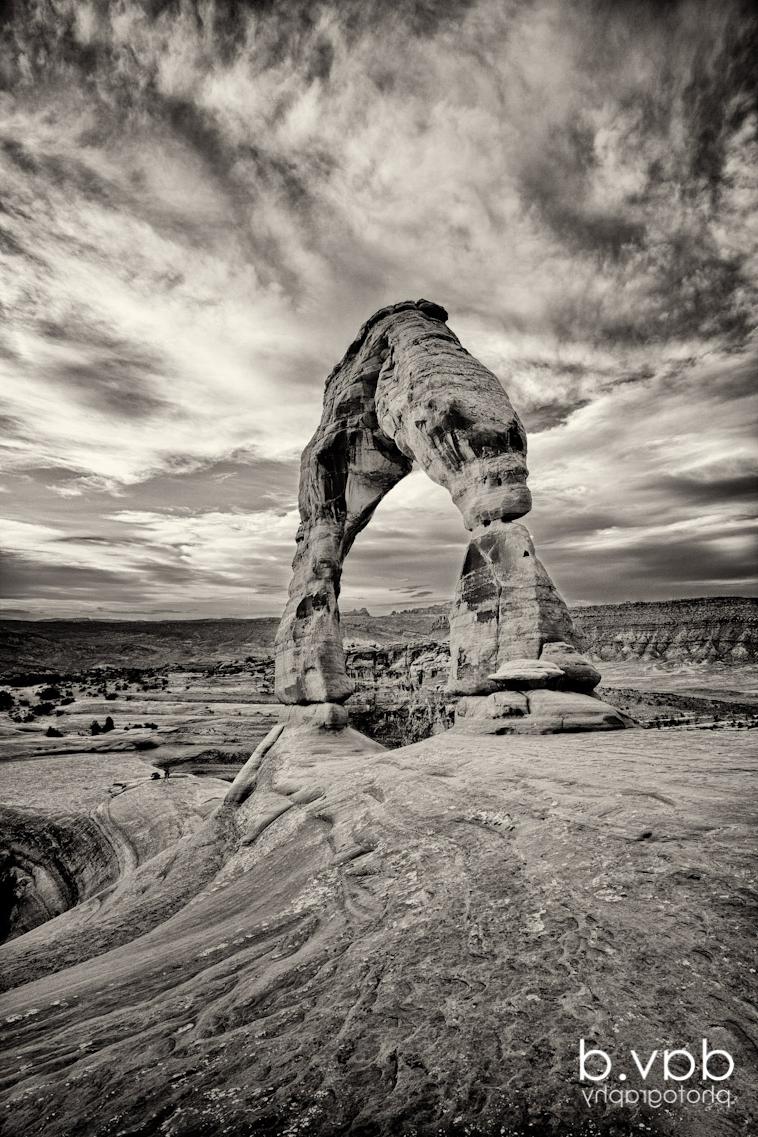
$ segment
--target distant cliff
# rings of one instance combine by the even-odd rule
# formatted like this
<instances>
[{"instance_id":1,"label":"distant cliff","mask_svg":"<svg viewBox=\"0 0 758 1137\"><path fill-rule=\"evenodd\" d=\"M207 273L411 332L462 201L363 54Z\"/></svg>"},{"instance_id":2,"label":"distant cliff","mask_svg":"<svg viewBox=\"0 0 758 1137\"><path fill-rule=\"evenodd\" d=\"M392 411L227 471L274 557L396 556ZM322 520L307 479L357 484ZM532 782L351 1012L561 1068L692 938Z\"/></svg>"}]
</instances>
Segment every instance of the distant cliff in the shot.
<instances>
[{"instance_id":1,"label":"distant cliff","mask_svg":"<svg viewBox=\"0 0 758 1137\"><path fill-rule=\"evenodd\" d=\"M573 610L574 621L582 634L588 654L599 660L610 661L643 660L651 663L674 664L680 663L741 664L754 662L758 656L758 598L700 598L699 599L652 602L629 602L616 605L595 605Z\"/></svg>"},{"instance_id":2,"label":"distant cliff","mask_svg":"<svg viewBox=\"0 0 758 1137\"><path fill-rule=\"evenodd\" d=\"M271 655L277 619L269 617L246 620L127 621L52 620L36 621L0 620L0 681L12 682L26 675L60 674L95 667L203 667L219 662L265 660ZM572 610L590 656L607 661L643 660L664 665L703 663L734 665L758 660L758 599L725 597L588 606ZM380 652L374 661L356 658L352 663L363 684L363 675L379 667L397 667L393 654L404 645L425 645L433 654L439 644L443 649L447 636L447 605L432 606L375 616L365 610L343 613L342 632L348 649L364 655L368 646L390 650L393 660Z\"/></svg>"},{"instance_id":3,"label":"distant cliff","mask_svg":"<svg viewBox=\"0 0 758 1137\"><path fill-rule=\"evenodd\" d=\"M574 621L582 637L587 655L603 663L640 663L651 670L672 671L693 665L709 665L725 669L755 662L758 655L758 599L708 598L704 599L591 606L573 610ZM445 690L450 655L441 621L443 607L413 614L413 634L399 634L410 613L393 615L391 628L397 638L394 642L381 641L378 626L382 618L360 613L360 633L371 640L361 643L354 625L347 652L347 671L356 683L356 693L350 701L352 722L360 729L390 746L405 745L446 729L452 722L451 698ZM668 694L665 705L677 704L677 698Z\"/></svg>"}]
</instances>

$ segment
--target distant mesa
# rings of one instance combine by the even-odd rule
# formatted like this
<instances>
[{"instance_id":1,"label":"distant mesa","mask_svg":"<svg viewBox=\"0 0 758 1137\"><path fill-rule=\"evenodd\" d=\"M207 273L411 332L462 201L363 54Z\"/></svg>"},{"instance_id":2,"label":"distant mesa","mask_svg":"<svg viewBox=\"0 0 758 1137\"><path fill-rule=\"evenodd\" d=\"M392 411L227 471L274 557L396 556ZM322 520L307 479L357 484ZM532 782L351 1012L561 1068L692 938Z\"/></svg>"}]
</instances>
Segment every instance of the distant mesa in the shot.
<instances>
[{"instance_id":1,"label":"distant mesa","mask_svg":"<svg viewBox=\"0 0 758 1137\"><path fill-rule=\"evenodd\" d=\"M522 733L572 729L617 729L629 725L622 715L592 695L601 675L582 655L569 611L537 556L529 531L517 521L531 510L526 461L527 441L523 424L496 376L465 350L447 324L446 309L427 300L402 302L374 313L327 378L321 422L302 455L299 496L300 522L289 597L276 637L276 695L283 705L343 704L356 689L347 672L338 603L342 567L357 535L369 522L380 500L418 464L433 480L447 489L472 534L450 614L450 667L448 691L467 697L466 728L480 720L483 731ZM545 684L534 679L549 676L554 680L549 713L532 714L527 694L525 711L503 724L502 700L496 705L490 696L505 689L521 690ZM584 699L581 715L575 715L576 697ZM352 618L370 614L362 608Z\"/></svg>"}]
</instances>

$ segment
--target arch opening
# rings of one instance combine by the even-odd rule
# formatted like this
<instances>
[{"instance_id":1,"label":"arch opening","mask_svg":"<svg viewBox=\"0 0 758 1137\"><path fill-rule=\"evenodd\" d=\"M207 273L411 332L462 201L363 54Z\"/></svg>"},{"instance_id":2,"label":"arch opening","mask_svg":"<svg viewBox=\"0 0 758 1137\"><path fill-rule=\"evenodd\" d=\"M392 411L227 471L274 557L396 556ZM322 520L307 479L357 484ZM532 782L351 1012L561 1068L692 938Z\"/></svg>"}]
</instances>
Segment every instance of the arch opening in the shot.
<instances>
[{"instance_id":1,"label":"arch opening","mask_svg":"<svg viewBox=\"0 0 758 1137\"><path fill-rule=\"evenodd\" d=\"M379 503L370 521L358 535L343 565L340 595L341 612L365 608L376 614L412 607L450 603L465 553L468 535L459 512L445 489L433 482L423 470L416 469L389 491Z\"/></svg>"}]
</instances>

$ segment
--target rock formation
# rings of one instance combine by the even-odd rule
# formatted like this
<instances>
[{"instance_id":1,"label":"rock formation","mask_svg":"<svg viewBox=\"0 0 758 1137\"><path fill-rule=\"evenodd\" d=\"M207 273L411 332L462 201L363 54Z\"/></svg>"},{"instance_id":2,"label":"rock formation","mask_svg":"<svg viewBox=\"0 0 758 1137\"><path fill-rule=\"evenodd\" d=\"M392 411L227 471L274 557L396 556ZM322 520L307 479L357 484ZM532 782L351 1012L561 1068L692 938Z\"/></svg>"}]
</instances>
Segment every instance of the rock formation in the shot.
<instances>
[{"instance_id":1,"label":"rock formation","mask_svg":"<svg viewBox=\"0 0 758 1137\"><path fill-rule=\"evenodd\" d=\"M124 877L186 835L196 831L229 788L224 781L189 776L153 781L157 768L126 752L109 752L14 760L10 774L6 769L0 813L0 943L18 937L74 908L82 908L89 902L94 912Z\"/></svg>"},{"instance_id":2,"label":"rock formation","mask_svg":"<svg viewBox=\"0 0 758 1137\"><path fill-rule=\"evenodd\" d=\"M155 668L157 659L162 668L191 664L203 666L247 664L259 691L273 690L273 647L278 620L266 616L244 620L151 621L148 629L143 621L0 620L0 673L5 684L18 685L64 680L69 674L107 665L133 669ZM758 599L743 597L708 597L683 600L633 602L575 607L570 611L588 659L613 662L639 661L669 668L696 663L728 667L753 664L758 658ZM448 623L446 606L436 604L378 615L355 611L342 612L341 627L344 639L391 644L426 641L447 641Z\"/></svg>"},{"instance_id":3,"label":"rock formation","mask_svg":"<svg viewBox=\"0 0 758 1137\"><path fill-rule=\"evenodd\" d=\"M672 667L698 665L737 666L754 664L758 659L758 600L754 597L702 597L698 598L586 606L576 610L574 616L581 630L588 654L599 661L618 662L640 661L655 666Z\"/></svg>"},{"instance_id":4,"label":"rock formation","mask_svg":"<svg viewBox=\"0 0 758 1137\"><path fill-rule=\"evenodd\" d=\"M536 555L531 537L523 525L497 523L475 534L469 545L450 614L450 643L451 659L449 690L461 694L484 693L496 690L499 685L490 675L505 662L520 658L537 659L544 644L551 641L570 642L573 638L573 626L567 607L556 591L546 571Z\"/></svg>"},{"instance_id":5,"label":"rock formation","mask_svg":"<svg viewBox=\"0 0 758 1137\"><path fill-rule=\"evenodd\" d=\"M526 483L525 432L497 378L468 354L444 322L448 315L441 307L422 300L380 310L369 320L327 380L321 424L302 455L299 504L301 518L288 603L276 638L277 694L283 703L343 702L354 690L346 674L339 628L338 598L342 564L354 541L386 493L410 472L415 459L434 481L448 488L469 529L497 518L510 521L527 513L531 503Z\"/></svg>"},{"instance_id":6,"label":"rock formation","mask_svg":"<svg viewBox=\"0 0 758 1137\"><path fill-rule=\"evenodd\" d=\"M625 720L588 694L601 677L579 653L569 612L537 557L527 529L514 523L532 507L527 479L525 430L496 376L472 357L446 325L447 313L440 306L421 299L384 308L371 317L327 379L321 423L302 456L299 501L301 519L288 601L276 638L276 693L282 704L342 704L353 692L341 640L338 603L342 565L358 533L365 527L382 498L418 463L434 481L446 487L472 535L451 615L451 693L479 696L463 716L467 729L473 721L497 732L622 727ZM543 666L538 686L554 688L550 696L537 698L541 710L532 715L530 701L522 697L524 710L503 725L502 699L496 704L487 697L499 690L522 687L518 674L503 675L502 667L516 660L536 661L547 648L551 667ZM571 706L582 701L581 712L560 713L560 689L572 692Z\"/></svg>"},{"instance_id":7,"label":"rock formation","mask_svg":"<svg viewBox=\"0 0 758 1137\"><path fill-rule=\"evenodd\" d=\"M745 792L746 770L755 768L755 743L745 732L721 736L634 731L472 740L453 730L403 750L384 751L348 728L338 732L288 725L261 749L230 799L200 826L122 877L112 894L93 898L0 947L4 1137L394 1137L748 1137L758 1115L758 1015L750 999L756 951L752 853L756 809ZM588 1109L577 1075L578 1039L595 1039L636 1090L664 1088L660 1055L646 1083L628 1057L632 1047L645 1056L664 1046L697 1046L706 1031L711 1046L729 1050L735 1065L730 1109L683 1103L650 1111L643 1105ZM45 758L35 763L37 783L59 790L66 780Z\"/></svg>"}]
</instances>

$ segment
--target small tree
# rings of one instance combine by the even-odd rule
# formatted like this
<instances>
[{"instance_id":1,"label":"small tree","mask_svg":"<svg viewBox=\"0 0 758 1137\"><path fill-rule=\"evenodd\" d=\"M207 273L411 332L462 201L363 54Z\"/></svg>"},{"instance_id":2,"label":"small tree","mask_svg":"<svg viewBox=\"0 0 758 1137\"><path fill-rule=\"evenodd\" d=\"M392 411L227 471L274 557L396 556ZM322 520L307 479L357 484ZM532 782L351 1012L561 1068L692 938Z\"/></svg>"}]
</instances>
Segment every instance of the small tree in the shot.
<instances>
[{"instance_id":1,"label":"small tree","mask_svg":"<svg viewBox=\"0 0 758 1137\"><path fill-rule=\"evenodd\" d=\"M91 735L97 735L101 734L102 730L100 725L97 720L93 720L90 725L90 731Z\"/></svg>"},{"instance_id":2,"label":"small tree","mask_svg":"<svg viewBox=\"0 0 758 1137\"><path fill-rule=\"evenodd\" d=\"M114 728L114 721L111 716L107 716L104 723L102 728L102 732L111 732Z\"/></svg>"}]
</instances>

